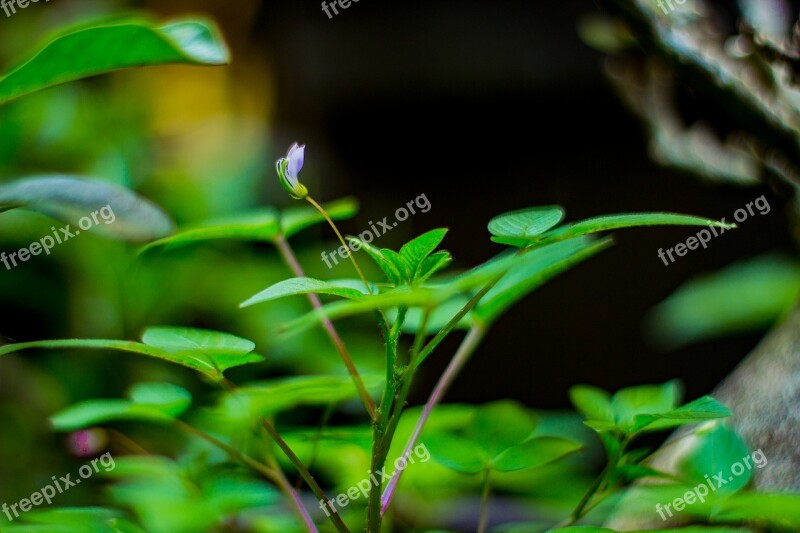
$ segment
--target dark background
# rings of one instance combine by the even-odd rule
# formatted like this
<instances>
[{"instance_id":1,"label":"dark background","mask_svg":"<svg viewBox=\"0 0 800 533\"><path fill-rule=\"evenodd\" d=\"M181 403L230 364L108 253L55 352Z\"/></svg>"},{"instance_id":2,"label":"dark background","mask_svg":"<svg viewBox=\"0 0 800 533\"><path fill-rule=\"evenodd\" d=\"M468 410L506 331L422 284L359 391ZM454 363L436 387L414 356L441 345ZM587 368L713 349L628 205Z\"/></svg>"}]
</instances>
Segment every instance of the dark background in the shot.
<instances>
[{"instance_id":1,"label":"dark background","mask_svg":"<svg viewBox=\"0 0 800 533\"><path fill-rule=\"evenodd\" d=\"M506 210L551 203L564 205L570 221L599 214L643 210L685 212L719 219L766 193L773 211L747 220L736 233L730 232L666 267L657 256L657 249L672 247L694 233L688 228L649 228L618 232L615 247L545 286L515 308L498 324L451 391L448 401L482 402L506 396L540 407L566 407L568 387L581 381L612 389L634 384L682 378L690 398L708 392L754 347L761 335L747 335L661 354L646 343L641 330L643 315L689 277L768 250L791 247L786 231L784 201L765 188L745 189L709 184L656 165L648 159L645 135L602 77L602 56L581 42L576 29L579 19L600 9L588 1L399 2L362 0L329 21L316 2L264 3L258 11L259 25L252 38L265 45L279 81L277 123L278 147L297 139L309 143L308 158L324 158L309 168L320 173L319 189L326 198L354 193L364 201L362 216L346 229L360 231L370 219L391 215L404 202L424 192L434 206L428 214L418 214L380 244L398 247L409 234L445 225L453 229L445 242L461 266L472 265L499 251L487 238L486 223L491 217ZM432 361L425 383L418 386L415 401L423 401L446 361L444 355Z\"/></svg>"},{"instance_id":2,"label":"dark background","mask_svg":"<svg viewBox=\"0 0 800 533\"><path fill-rule=\"evenodd\" d=\"M748 189L705 183L649 161L643 130L618 100L601 73L604 57L581 42L576 29L581 17L599 12L595 3L577 0L553 2L428 0L424 2L361 0L329 20L318 1L240 2L188 1L137 3L160 18L194 12L205 13L218 21L233 51L232 78L236 83L263 76L272 92L261 118L270 124L269 160L274 160L295 140L308 144L305 178L322 201L353 194L362 200L362 213L342 229L357 233L422 193L433 204L429 213L416 215L380 240L380 245L397 248L414 234L440 226L453 228L444 244L456 257L456 267L466 268L489 258L501 248L491 243L485 226L490 218L505 211L541 204L563 204L571 221L595 215L632 211L672 211L730 219L736 209L766 193L773 211L747 220L738 231L726 234L666 267L656 252L684 241L694 232L687 228L648 228L617 232L616 246L546 285L512 310L496 326L448 395L448 401L483 402L507 396L539 408L568 407L567 388L581 382L609 388L681 378L691 398L708 392L754 347L761 335L750 334L661 354L645 342L641 322L648 311L688 278L776 248L792 249L786 229L785 201L764 188ZM413 403L423 402L459 339L451 339L445 350L431 360L412 394ZM9 319L6 331L26 331L24 314ZM289 199L273 190L262 201L286 205ZM18 24L36 12L30 8L13 19ZM32 332L30 338L53 337L55 333Z\"/></svg>"}]
</instances>

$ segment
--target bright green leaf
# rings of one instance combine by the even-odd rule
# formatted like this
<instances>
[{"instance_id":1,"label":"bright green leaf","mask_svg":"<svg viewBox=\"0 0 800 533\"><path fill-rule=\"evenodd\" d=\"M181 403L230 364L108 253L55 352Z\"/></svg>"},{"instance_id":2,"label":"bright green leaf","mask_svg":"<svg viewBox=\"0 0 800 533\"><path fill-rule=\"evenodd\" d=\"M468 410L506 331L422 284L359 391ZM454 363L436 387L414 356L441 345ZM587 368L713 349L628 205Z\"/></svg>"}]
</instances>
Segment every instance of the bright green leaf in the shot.
<instances>
[{"instance_id":1,"label":"bright green leaf","mask_svg":"<svg viewBox=\"0 0 800 533\"><path fill-rule=\"evenodd\" d=\"M730 229L737 226L733 224L727 224L712 220L695 216L667 213L632 213L602 216L595 217L554 229L530 240L528 244L535 242L539 244L574 238L579 236L617 229L650 226L675 225L680 226L711 226Z\"/></svg>"},{"instance_id":2,"label":"bright green leaf","mask_svg":"<svg viewBox=\"0 0 800 533\"><path fill-rule=\"evenodd\" d=\"M161 26L142 20L101 22L59 35L51 40L31 57L0 77L0 105L24 95L56 85L125 68L169 64L220 65L227 63L229 59L228 51L217 30L209 21L184 20Z\"/></svg>"},{"instance_id":3,"label":"bright green leaf","mask_svg":"<svg viewBox=\"0 0 800 533\"><path fill-rule=\"evenodd\" d=\"M412 275L418 272L422 262L438 248L447 233L447 229L442 228L429 231L413 239L400 248L399 253Z\"/></svg>"},{"instance_id":4,"label":"bright green leaf","mask_svg":"<svg viewBox=\"0 0 800 533\"><path fill-rule=\"evenodd\" d=\"M108 399L106 400L88 400L71 406L52 416L50 420L54 428L59 431L72 431L109 422L128 420L163 422L170 422L174 418L158 407L144 404L140 405L124 399Z\"/></svg>"},{"instance_id":5,"label":"bright green leaf","mask_svg":"<svg viewBox=\"0 0 800 533\"><path fill-rule=\"evenodd\" d=\"M671 411L677 406L679 399L679 389L677 381L671 381L661 385L649 385L632 387L620 390L611 399L617 425L627 427L634 427L635 416L644 414L651 415L662 414Z\"/></svg>"},{"instance_id":6,"label":"bright green leaf","mask_svg":"<svg viewBox=\"0 0 800 533\"><path fill-rule=\"evenodd\" d=\"M713 398L706 396L678 408L662 414L640 414L635 416L634 431L641 431L645 429L649 431L661 430L695 422L728 417L732 414L728 408Z\"/></svg>"},{"instance_id":7,"label":"bright green leaf","mask_svg":"<svg viewBox=\"0 0 800 533\"><path fill-rule=\"evenodd\" d=\"M544 206L530 208L507 213L497 216L490 221L488 226L489 232L493 235L492 240L499 243L517 246L524 246L533 239L557 225L564 219L565 211L561 206Z\"/></svg>"},{"instance_id":8,"label":"bright green leaf","mask_svg":"<svg viewBox=\"0 0 800 533\"><path fill-rule=\"evenodd\" d=\"M614 412L611 403L611 396L605 391L595 387L584 385L579 385L571 388L569 392L570 398L573 404L579 412L585 415L590 420L608 422L614 423Z\"/></svg>"},{"instance_id":9,"label":"bright green leaf","mask_svg":"<svg viewBox=\"0 0 800 533\"><path fill-rule=\"evenodd\" d=\"M305 277L288 279L275 284L240 304L240 307L248 307L256 304L274 300L288 296L306 294L320 294L333 295L349 299L356 299L368 293L364 284L361 280L332 280L328 282ZM373 292L377 294L377 289L373 287Z\"/></svg>"},{"instance_id":10,"label":"bright green leaf","mask_svg":"<svg viewBox=\"0 0 800 533\"><path fill-rule=\"evenodd\" d=\"M173 417L179 416L185 412L191 404L192 398L191 394L186 390L176 385L165 382L142 382L134 385L129 391L128 396L134 404L152 406Z\"/></svg>"},{"instance_id":11,"label":"bright green leaf","mask_svg":"<svg viewBox=\"0 0 800 533\"><path fill-rule=\"evenodd\" d=\"M491 323L510 307L550 279L605 249L612 243L609 239L596 241L586 238L547 246L526 252L516 259L513 266L481 300L473 313L485 322Z\"/></svg>"}]
</instances>

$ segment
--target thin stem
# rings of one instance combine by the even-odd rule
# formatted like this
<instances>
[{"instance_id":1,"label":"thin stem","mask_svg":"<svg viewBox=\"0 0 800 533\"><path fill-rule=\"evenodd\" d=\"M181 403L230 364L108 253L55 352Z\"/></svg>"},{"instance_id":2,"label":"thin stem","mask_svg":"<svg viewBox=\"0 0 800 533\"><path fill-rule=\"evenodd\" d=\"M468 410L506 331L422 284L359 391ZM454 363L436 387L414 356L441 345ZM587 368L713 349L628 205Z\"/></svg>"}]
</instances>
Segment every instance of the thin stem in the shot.
<instances>
[{"instance_id":1,"label":"thin stem","mask_svg":"<svg viewBox=\"0 0 800 533\"><path fill-rule=\"evenodd\" d=\"M274 427L266 418L259 416L260 422L272 439L281 449L286 456L302 477L312 491L319 500L322 506L326 506L335 511L335 507L313 477L307 468L280 435ZM349 530L337 512L333 512L329 517L338 531L342 533L349 533ZM237 388L235 384L224 376L219 382L228 389L230 393L236 394Z\"/></svg>"},{"instance_id":2,"label":"thin stem","mask_svg":"<svg viewBox=\"0 0 800 533\"><path fill-rule=\"evenodd\" d=\"M438 346L458 324L465 315L476 306L479 302L500 280L505 274L505 272L486 285L468 301L465 305L448 323L445 327L436 334L432 340L428 342L416 359L411 363L410 368L415 370Z\"/></svg>"},{"instance_id":3,"label":"thin stem","mask_svg":"<svg viewBox=\"0 0 800 533\"><path fill-rule=\"evenodd\" d=\"M314 206L326 220L337 236L340 242L344 247L348 256L355 268L360 278L364 284L369 294L373 294L370 286L351 251L349 246L346 242L333 221L321 205L314 200L311 196L306 196L306 200Z\"/></svg>"},{"instance_id":4,"label":"thin stem","mask_svg":"<svg viewBox=\"0 0 800 533\"><path fill-rule=\"evenodd\" d=\"M309 471L299 458L283 439L271 423L264 418L261 418L261 423L268 433L298 471L315 495L323 505L335 511L335 508ZM333 512L330 518L336 528L341 532L349 533L349 530L342 520L337 512Z\"/></svg>"},{"instance_id":5,"label":"thin stem","mask_svg":"<svg viewBox=\"0 0 800 533\"><path fill-rule=\"evenodd\" d=\"M176 424L185 431L194 435L206 441L223 450L232 457L247 465L264 476L267 479L276 484L293 503L298 514L305 525L307 530L312 533L318 533L316 526L304 506L298 494L290 485L283 474L278 470L274 470L235 449L224 442L180 420L175 420Z\"/></svg>"},{"instance_id":6,"label":"thin stem","mask_svg":"<svg viewBox=\"0 0 800 533\"><path fill-rule=\"evenodd\" d=\"M469 331L457 350L429 397L418 420L413 432L408 441L402 455L406 456L411 453L418 440L425 425L433 410L442 399L455 379L479 345L486 333L486 329L481 325L475 324ZM382 513L386 512L391 502L403 471L399 470L394 473L387 486L382 497Z\"/></svg>"},{"instance_id":7,"label":"thin stem","mask_svg":"<svg viewBox=\"0 0 800 533\"><path fill-rule=\"evenodd\" d=\"M371 419L375 421L375 404L341 338L331 320L323 314L322 319L323 326L345 365L358 391L360 397ZM283 235L278 235L275 240L276 247L284 260L297 277L305 277L305 273L291 247ZM307 297L314 309L318 310L322 308L322 304L317 294L308 294Z\"/></svg>"},{"instance_id":8,"label":"thin stem","mask_svg":"<svg viewBox=\"0 0 800 533\"><path fill-rule=\"evenodd\" d=\"M490 509L489 507L491 490L490 483L490 469L485 469L483 476L483 486L481 500L479 522L477 533L485 533L488 523L489 513Z\"/></svg>"},{"instance_id":9,"label":"thin stem","mask_svg":"<svg viewBox=\"0 0 800 533\"><path fill-rule=\"evenodd\" d=\"M600 475L595 480L584 495L565 523L563 527L574 524L582 518L593 506L587 507L595 495L604 488L609 476L616 466L630 441L630 436L624 437L617 450L610 458Z\"/></svg>"}]
</instances>

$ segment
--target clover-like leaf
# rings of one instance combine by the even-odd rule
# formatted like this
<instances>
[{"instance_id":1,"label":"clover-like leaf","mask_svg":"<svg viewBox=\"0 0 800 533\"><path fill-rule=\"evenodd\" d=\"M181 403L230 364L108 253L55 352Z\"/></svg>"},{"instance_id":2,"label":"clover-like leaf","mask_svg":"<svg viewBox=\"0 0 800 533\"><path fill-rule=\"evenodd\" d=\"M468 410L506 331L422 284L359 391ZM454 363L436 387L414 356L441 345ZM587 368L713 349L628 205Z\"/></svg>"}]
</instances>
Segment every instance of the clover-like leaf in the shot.
<instances>
[{"instance_id":1,"label":"clover-like leaf","mask_svg":"<svg viewBox=\"0 0 800 533\"><path fill-rule=\"evenodd\" d=\"M565 211L561 206L541 206L505 213L494 218L489 222L488 229L493 236L492 240L499 243L515 246L524 246L538 236L557 225L564 219Z\"/></svg>"}]
</instances>

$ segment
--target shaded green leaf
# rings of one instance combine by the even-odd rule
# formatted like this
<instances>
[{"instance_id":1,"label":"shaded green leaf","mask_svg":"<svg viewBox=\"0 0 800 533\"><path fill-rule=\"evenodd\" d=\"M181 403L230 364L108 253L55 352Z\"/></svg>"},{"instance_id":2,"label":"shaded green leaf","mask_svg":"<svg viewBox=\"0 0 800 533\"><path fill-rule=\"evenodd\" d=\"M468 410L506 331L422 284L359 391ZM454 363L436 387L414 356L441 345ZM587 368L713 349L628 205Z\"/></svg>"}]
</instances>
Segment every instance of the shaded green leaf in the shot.
<instances>
[{"instance_id":1,"label":"shaded green leaf","mask_svg":"<svg viewBox=\"0 0 800 533\"><path fill-rule=\"evenodd\" d=\"M0 77L0 105L24 95L56 85L124 68L169 64L220 65L227 63L229 59L228 50L211 22L196 20L184 20L161 26L142 20L99 22L55 37L29 58Z\"/></svg>"},{"instance_id":2,"label":"shaded green leaf","mask_svg":"<svg viewBox=\"0 0 800 533\"><path fill-rule=\"evenodd\" d=\"M144 253L155 249L170 250L197 243L218 240L234 240L260 242L272 242L279 233L278 214L274 209L266 209L261 211L207 222L193 227L188 227L169 237L150 243L139 252Z\"/></svg>"},{"instance_id":3,"label":"shaded green leaf","mask_svg":"<svg viewBox=\"0 0 800 533\"><path fill-rule=\"evenodd\" d=\"M160 238L170 234L174 228L172 221L158 206L130 191L121 187L97 181L92 181L69 176L54 175L23 179L0 186L0 212L16 208L23 208L39 212L78 227L81 218L91 221L91 232L108 237L132 241L145 241Z\"/></svg>"},{"instance_id":4,"label":"shaded green leaf","mask_svg":"<svg viewBox=\"0 0 800 533\"><path fill-rule=\"evenodd\" d=\"M474 442L466 438L450 434L437 433L426 436L425 443L435 461L456 471L468 474L476 474L484 470L487 466L486 459L479 451Z\"/></svg>"},{"instance_id":5,"label":"shaded green leaf","mask_svg":"<svg viewBox=\"0 0 800 533\"><path fill-rule=\"evenodd\" d=\"M492 468L497 471L508 472L531 468L539 467L557 460L580 449L582 445L576 442L556 437L540 437L531 439L505 450L492 460Z\"/></svg>"},{"instance_id":6,"label":"shaded green leaf","mask_svg":"<svg viewBox=\"0 0 800 533\"><path fill-rule=\"evenodd\" d=\"M672 349L696 342L736 333L762 330L774 323L787 313L795 304L800 293L800 263L778 255L770 254L736 263L717 272L696 277L681 286L653 310L647 320L647 328L658 345L668 349Z\"/></svg>"}]
</instances>

